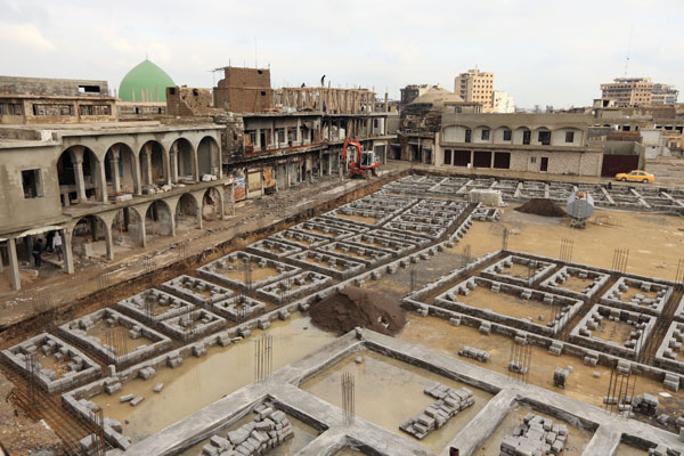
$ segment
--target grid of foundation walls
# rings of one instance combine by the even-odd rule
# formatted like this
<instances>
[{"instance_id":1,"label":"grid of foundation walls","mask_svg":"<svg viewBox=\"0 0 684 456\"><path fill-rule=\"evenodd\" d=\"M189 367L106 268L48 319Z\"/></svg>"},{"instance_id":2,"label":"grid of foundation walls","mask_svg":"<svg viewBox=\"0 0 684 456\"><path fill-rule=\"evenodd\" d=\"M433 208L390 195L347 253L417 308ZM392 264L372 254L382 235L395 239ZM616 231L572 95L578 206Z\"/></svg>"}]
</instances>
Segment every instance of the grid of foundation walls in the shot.
<instances>
[{"instance_id":1,"label":"grid of foundation walls","mask_svg":"<svg viewBox=\"0 0 684 456\"><path fill-rule=\"evenodd\" d=\"M333 220L334 214L324 214L328 218L313 221L314 230L333 232L336 236L326 238L326 243L367 232L372 228L380 232L374 235L375 242L397 241L412 247L386 256L387 251L367 248L375 254L382 253L382 257L367 261L350 282L342 277L334 278L316 273L316 267L309 267L310 271L276 280L264 286L239 287L245 276L237 278L238 285L221 280L213 280L199 268L201 278L186 276L168 281L159 288L149 290L119 303L118 308L150 324L157 323L156 328L176 340L188 340L182 334L169 328L171 322L190 321L198 312L214 323L222 314L218 309L239 302L258 302L249 295L268 296L273 303L274 297L272 291L280 285L297 287L308 281L315 283L312 288L325 287L331 279L337 286L325 288L322 292L306 296L306 302L277 308L269 312L270 307L258 305L256 313L267 311L256 319L239 311L233 311L234 321L239 322L251 317L246 327L243 322L237 327L206 337L188 345L186 350L169 352L152 359L169 365L181 363L183 356L202 356L212 344L228 344L236 339L249 336L251 328L259 329L268 328L270 319L288 319L290 312L306 310L309 302L313 302L349 283L359 284L382 274L376 270L393 271L419 259L417 255L407 255L412 251L421 253L421 259L426 257L424 251L434 254L440 246L424 247L435 242L428 238L416 237L383 230L382 222L374 226L364 226L343 220ZM446 242L452 243L461 237L471 222L467 214L474 208L462 204L463 213L453 211L454 215L463 216L460 224L449 226L451 233ZM105 427L110 443L123 448L130 444L125 437L116 430L120 428L115 421L108 419ZM89 417L94 407L83 397L68 401L70 408L84 417ZM287 257L281 258L284 263L272 259L278 255L270 257L258 256L257 261L270 267L283 266L289 273L292 263L298 260ZM125 382L128 377L117 374L114 378L106 378L99 382L104 391L113 390L111 386L118 378ZM153 367L148 360L128 370L135 369L147 376ZM255 253L266 243L262 242L258 245L248 247L244 250ZM337 264L351 264L343 255L335 256ZM367 263L384 264L364 274ZM417 199L398 199L401 203L409 206L417 203ZM285 301L297 298L299 293L286 294ZM272 237L278 242L285 238L282 232ZM281 291L277 304L283 305L283 296ZM390 198L381 195L384 204ZM204 309L216 314L214 319ZM249 254L237 254L242 258ZM401 254L405 254L405 260L401 259ZM226 311L224 317L230 321ZM115 365L110 367L115 372ZM305 233L304 238L310 237Z\"/></svg>"},{"instance_id":2,"label":"grid of foundation walls","mask_svg":"<svg viewBox=\"0 0 684 456\"><path fill-rule=\"evenodd\" d=\"M65 405L85 418L92 418L92 405L87 398L104 391L115 382L125 382L137 377L148 375L150 368L177 363L190 356L203 357L210 346L227 346L250 335L252 330L268 328L271 321L289 318L292 313L306 310L310 304L321 299L348 284L359 285L406 267L415 262L428 260L434 254L458 241L470 226L474 209L462 203L448 209L451 217L432 217L429 210L445 205L443 201L404 197L403 206L399 204L387 206L392 215L383 217L372 201L361 203L345 211L332 212L287 231L290 236L281 231L266 242L247 247L244 254L256 257L257 262L288 274L265 283L245 279L245 275L238 275L237 283L216 279L200 272L204 283L180 284L179 290L185 288L186 294L174 293L173 286L151 291L154 299L170 302L171 313L157 319L163 323L168 319L190 319L193 312L216 313L215 318L224 320L216 309L217 304L250 300L261 297L265 305L247 317L237 309L234 327L225 320L196 341L163 353L120 371L115 367L107 372L107 376L63 395ZM348 423L343 426L333 418L337 412L334 407L323 414L306 409L310 401L300 393L293 395L291 400L284 400L293 385L299 384L304 377L299 377L293 382L277 372L271 385L250 385L247 389L255 391L254 395L218 402L207 408L225 408L226 413L198 433L188 436L187 424L180 422L171 429L182 430L173 440L161 445L175 451L215 434L218 428L225 428L243 416L245 410L252 411L261 406L265 393L269 398L274 408L303 419L321 430L338 428L348 430ZM325 274L314 267L304 265L296 256L306 252L336 252L325 255L344 268L357 261L350 250L349 255L330 246L364 236L371 242L393 241L414 246L387 257L380 258L375 262L361 263L363 267L348 274ZM419 454L423 449L388 434L384 430L360 421L351 432L353 439L345 431L336 437L316 438L311 446L325 451L309 454L333 454L353 441L356 447L367 447L372 454L383 454L381 441L396 441L397 454ZM441 373L448 371L444 360L427 352L420 360L413 355L424 350L366 331L361 331L340 340L349 342L352 351L362 347ZM531 331L522 331L505 324L496 323L414 300L419 293L413 293L404 300L404 305L422 314L431 314L460 320L459 324L479 323L478 327L489 322L491 330L504 332L513 337L525 333L528 340L544 343L555 339ZM109 442L120 448L129 448L132 454L143 454L147 445L158 445L162 439L169 439L170 433L165 431L131 447L125 436L118 431L117 423L109 418L104 425ZM300 363L295 363L308 377L342 356L338 347L331 352L326 349ZM482 387L498 395L511 393L500 380L489 383L481 378L489 378L489 374L480 372L467 379L473 387ZM118 306L130 316L148 322L155 320L149 311L134 313L137 306L139 310L151 307L143 301L134 306ZM610 362L618 357L597 353L586 347L563 342L563 350L569 353L583 350L597 357L597 362ZM637 422L630 422L627 432L621 433L638 441L650 433L649 427ZM537 257L533 259L541 264L545 262L553 263L552 272L559 266L576 267L613 276L612 272L576 265L566 264L557 260ZM632 362L632 366L642 370L647 375L658 377L667 371L652 366ZM302 274L308 274L308 280L302 278L304 285L313 282L311 289L283 296L288 290L302 285L294 281ZM676 444L670 436L657 432L649 438L657 443ZM587 290L587 297L574 300L566 293L558 292L558 296L570 301L590 302L597 298ZM614 448L615 439L599 439L594 448ZM407 230L408 223L427 225L422 236L416 236L416 230ZM497 181L482 179L470 183L478 188L495 185ZM612 425L609 419L600 414L591 418L608 427ZM567 408L552 408L553 413L562 415L561 410L574 410L580 416L580 405ZM347 218L338 219L337 215L367 217L366 222L356 222ZM533 288L549 277L545 271L532 281ZM477 434L481 440L495 429L490 425ZM385 190L366 198L391 199ZM447 183L440 178L434 178L428 183L432 187ZM180 334L164 336L183 343L186 337ZM452 273L437 281L442 286L453 279ZM483 419L480 413L467 427L472 428ZM568 398L552 398L551 403L560 404ZM452 374L461 377L460 370L450 365ZM370 246L368 250L382 250L381 244ZM534 391L522 388L524 396L532 395ZM307 240L312 241L318 249L306 245ZM649 278L630 278L648 283ZM274 298L273 289L278 290L279 299ZM163 292L168 292L171 296L167 301ZM546 290L543 296L556 295ZM153 303L166 308L167 303ZM376 220L375 224L366 223L372 218ZM487 256L483 260L491 260L496 256ZM501 285L514 286L502 280ZM179 306L184 310L174 315ZM395 342L402 347L392 347ZM464 440L472 443L473 438ZM188 304L179 303L176 298Z\"/></svg>"},{"instance_id":3,"label":"grid of foundation walls","mask_svg":"<svg viewBox=\"0 0 684 456\"><path fill-rule=\"evenodd\" d=\"M556 182L491 178L475 178L455 176L441 177L417 174L412 174L399 179L385 187L389 191L409 195L415 194L440 195L454 197L464 197L471 189L489 189L501 191L504 202L524 202L532 198L544 198L553 200L563 204L571 194L580 191L589 192L598 207L617 208L630 210L667 212L680 215L684 214L684 192L680 189L619 183L613 184L590 184L575 182Z\"/></svg>"}]
</instances>

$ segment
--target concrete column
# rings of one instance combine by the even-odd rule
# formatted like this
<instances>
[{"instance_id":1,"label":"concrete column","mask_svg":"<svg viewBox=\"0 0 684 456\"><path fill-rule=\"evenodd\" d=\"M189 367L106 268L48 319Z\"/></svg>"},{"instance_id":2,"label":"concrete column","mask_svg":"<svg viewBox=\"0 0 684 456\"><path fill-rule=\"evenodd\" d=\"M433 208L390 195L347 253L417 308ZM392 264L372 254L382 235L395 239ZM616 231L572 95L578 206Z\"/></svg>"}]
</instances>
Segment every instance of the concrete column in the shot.
<instances>
[{"instance_id":1,"label":"concrete column","mask_svg":"<svg viewBox=\"0 0 684 456\"><path fill-rule=\"evenodd\" d=\"M15 238L9 238L7 242L8 248L9 266L9 270L11 286L14 291L19 291L21 288L21 280L19 267L16 248L16 242Z\"/></svg>"},{"instance_id":2,"label":"concrete column","mask_svg":"<svg viewBox=\"0 0 684 456\"><path fill-rule=\"evenodd\" d=\"M474 168L474 150L470 150L470 162L471 168Z\"/></svg>"},{"instance_id":3,"label":"concrete column","mask_svg":"<svg viewBox=\"0 0 684 456\"><path fill-rule=\"evenodd\" d=\"M111 227L106 224L105 225L105 230L106 252L106 257L108 261L114 260L113 240Z\"/></svg>"},{"instance_id":4,"label":"concrete column","mask_svg":"<svg viewBox=\"0 0 684 456\"><path fill-rule=\"evenodd\" d=\"M133 173L134 187L134 191L135 195L142 195L142 182L140 164L138 157L133 155L132 158Z\"/></svg>"},{"instance_id":5,"label":"concrete column","mask_svg":"<svg viewBox=\"0 0 684 456\"><path fill-rule=\"evenodd\" d=\"M261 196L264 196L265 191L264 190L264 170L263 166L261 167L260 168L260 188Z\"/></svg>"},{"instance_id":6,"label":"concrete column","mask_svg":"<svg viewBox=\"0 0 684 456\"><path fill-rule=\"evenodd\" d=\"M260 132L261 134L261 129L256 129L255 148L257 150L261 150L261 139Z\"/></svg>"},{"instance_id":7,"label":"concrete column","mask_svg":"<svg viewBox=\"0 0 684 456\"><path fill-rule=\"evenodd\" d=\"M203 229L203 219L202 208L202 204L201 200L199 204L198 202L198 206L197 215L196 213L198 227L201 229Z\"/></svg>"},{"instance_id":8,"label":"concrete column","mask_svg":"<svg viewBox=\"0 0 684 456\"><path fill-rule=\"evenodd\" d=\"M115 194L121 193L121 181L119 172L120 154L119 145L114 145L116 146L112 146L112 154L110 160L110 173L112 177L113 186L113 190Z\"/></svg>"},{"instance_id":9,"label":"concrete column","mask_svg":"<svg viewBox=\"0 0 684 456\"><path fill-rule=\"evenodd\" d=\"M76 146L72 148L72 162L74 166L74 174L77 191L79 202L85 202L87 198L86 197L84 176L83 169L83 164L84 148L80 146Z\"/></svg>"},{"instance_id":10,"label":"concrete column","mask_svg":"<svg viewBox=\"0 0 684 456\"><path fill-rule=\"evenodd\" d=\"M63 239L64 268L65 268L67 274L74 274L75 270L74 266L72 246L72 241L73 235L71 231L66 229L62 231Z\"/></svg>"},{"instance_id":11,"label":"concrete column","mask_svg":"<svg viewBox=\"0 0 684 456\"><path fill-rule=\"evenodd\" d=\"M141 219L140 224L140 241L141 247L145 248L147 244L146 231L146 221L144 215Z\"/></svg>"},{"instance_id":12,"label":"concrete column","mask_svg":"<svg viewBox=\"0 0 684 456\"><path fill-rule=\"evenodd\" d=\"M275 125L275 121L273 121L270 130L270 141L271 145L273 148L277 148L278 146L276 143Z\"/></svg>"},{"instance_id":13,"label":"concrete column","mask_svg":"<svg viewBox=\"0 0 684 456\"><path fill-rule=\"evenodd\" d=\"M323 176L323 154L322 150L320 151L319 152L318 173L319 178Z\"/></svg>"},{"instance_id":14,"label":"concrete column","mask_svg":"<svg viewBox=\"0 0 684 456\"><path fill-rule=\"evenodd\" d=\"M172 183L171 176L171 166L169 152L167 151L162 151L162 159L163 163L165 180L167 185L169 185Z\"/></svg>"},{"instance_id":15,"label":"concrete column","mask_svg":"<svg viewBox=\"0 0 684 456\"><path fill-rule=\"evenodd\" d=\"M149 187L153 185L152 162L152 149L150 144L146 144L144 148L146 168L146 183Z\"/></svg>"},{"instance_id":16,"label":"concrete column","mask_svg":"<svg viewBox=\"0 0 684 456\"><path fill-rule=\"evenodd\" d=\"M194 150L192 154L193 168L193 176L195 181L199 182L201 177L200 175L199 166L198 151Z\"/></svg>"},{"instance_id":17,"label":"concrete column","mask_svg":"<svg viewBox=\"0 0 684 456\"><path fill-rule=\"evenodd\" d=\"M2 251L0 248L0 273L4 272L4 265L2 253Z\"/></svg>"},{"instance_id":18,"label":"concrete column","mask_svg":"<svg viewBox=\"0 0 684 456\"><path fill-rule=\"evenodd\" d=\"M232 216L235 216L236 213L235 208L235 184L234 181L231 185L230 193L231 213Z\"/></svg>"},{"instance_id":19,"label":"concrete column","mask_svg":"<svg viewBox=\"0 0 684 456\"><path fill-rule=\"evenodd\" d=\"M285 187L286 189L290 187L290 163L288 159L285 164Z\"/></svg>"},{"instance_id":20,"label":"concrete column","mask_svg":"<svg viewBox=\"0 0 684 456\"><path fill-rule=\"evenodd\" d=\"M170 151L171 173L172 182L176 184L179 180L179 176L178 163L179 158L178 151L178 144L176 141L171 147Z\"/></svg>"},{"instance_id":21,"label":"concrete column","mask_svg":"<svg viewBox=\"0 0 684 456\"><path fill-rule=\"evenodd\" d=\"M219 202L220 216L220 220L225 220L225 193L221 194L220 195ZM219 187L218 189L220 193L223 189Z\"/></svg>"},{"instance_id":22,"label":"concrete column","mask_svg":"<svg viewBox=\"0 0 684 456\"><path fill-rule=\"evenodd\" d=\"M100 200L104 203L108 202L108 196L105 170L106 164L103 160L98 167L98 184L100 191Z\"/></svg>"},{"instance_id":23,"label":"concrete column","mask_svg":"<svg viewBox=\"0 0 684 456\"><path fill-rule=\"evenodd\" d=\"M171 212L170 213L170 220L171 236L174 237L176 236L176 229L175 214Z\"/></svg>"},{"instance_id":24,"label":"concrete column","mask_svg":"<svg viewBox=\"0 0 684 456\"><path fill-rule=\"evenodd\" d=\"M295 139L297 143L301 145L302 144L301 127L301 119L298 118L297 121L296 134Z\"/></svg>"},{"instance_id":25,"label":"concrete column","mask_svg":"<svg viewBox=\"0 0 684 456\"><path fill-rule=\"evenodd\" d=\"M328 176L331 176L332 174L332 158L333 154L332 153L328 153L328 161L327 159L328 167Z\"/></svg>"}]
</instances>

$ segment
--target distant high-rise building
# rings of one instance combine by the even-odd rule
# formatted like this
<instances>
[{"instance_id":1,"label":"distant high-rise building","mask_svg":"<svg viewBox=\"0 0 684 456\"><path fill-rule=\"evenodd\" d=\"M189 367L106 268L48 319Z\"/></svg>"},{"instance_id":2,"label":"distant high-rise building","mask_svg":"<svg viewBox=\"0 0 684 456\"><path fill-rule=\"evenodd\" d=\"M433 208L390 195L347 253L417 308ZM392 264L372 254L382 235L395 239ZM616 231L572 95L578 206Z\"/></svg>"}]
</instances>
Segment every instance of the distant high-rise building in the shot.
<instances>
[{"instance_id":1,"label":"distant high-rise building","mask_svg":"<svg viewBox=\"0 0 684 456\"><path fill-rule=\"evenodd\" d=\"M653 86L652 95L652 105L673 105L677 103L678 93L679 91L671 85L659 83L655 83Z\"/></svg>"},{"instance_id":2,"label":"distant high-rise building","mask_svg":"<svg viewBox=\"0 0 684 456\"><path fill-rule=\"evenodd\" d=\"M483 107L483 111L487 112L492 110L493 106L494 74L490 72L483 72L476 69L469 69L466 73L462 73L455 78L454 92L462 98L466 102L480 103Z\"/></svg>"},{"instance_id":3,"label":"distant high-rise building","mask_svg":"<svg viewBox=\"0 0 684 456\"><path fill-rule=\"evenodd\" d=\"M607 83L601 84L602 98L614 101L615 106L619 107L642 106L673 104L677 103L678 90L669 85L660 83L653 83L650 78L617 78L611 83Z\"/></svg>"},{"instance_id":4,"label":"distant high-rise building","mask_svg":"<svg viewBox=\"0 0 684 456\"><path fill-rule=\"evenodd\" d=\"M492 112L497 113L511 113L515 112L515 106L513 97L505 91L494 90L492 97Z\"/></svg>"}]
</instances>

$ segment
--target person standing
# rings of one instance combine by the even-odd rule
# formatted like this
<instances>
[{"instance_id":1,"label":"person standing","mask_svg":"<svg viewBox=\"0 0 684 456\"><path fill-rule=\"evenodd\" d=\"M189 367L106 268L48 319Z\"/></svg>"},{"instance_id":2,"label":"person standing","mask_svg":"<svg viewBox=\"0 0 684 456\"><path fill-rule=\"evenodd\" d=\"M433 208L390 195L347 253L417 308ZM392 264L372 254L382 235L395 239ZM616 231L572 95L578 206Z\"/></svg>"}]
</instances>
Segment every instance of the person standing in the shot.
<instances>
[{"instance_id":1,"label":"person standing","mask_svg":"<svg viewBox=\"0 0 684 456\"><path fill-rule=\"evenodd\" d=\"M63 242L60 234L57 230L53 237L53 249L54 251L57 255L58 261L62 261L63 257L63 246L62 248Z\"/></svg>"},{"instance_id":2,"label":"person standing","mask_svg":"<svg viewBox=\"0 0 684 456\"><path fill-rule=\"evenodd\" d=\"M38 238L36 241L33 245L32 254L34 259L34 263L36 267L40 267L42 264L42 258L43 246L42 239Z\"/></svg>"}]
</instances>

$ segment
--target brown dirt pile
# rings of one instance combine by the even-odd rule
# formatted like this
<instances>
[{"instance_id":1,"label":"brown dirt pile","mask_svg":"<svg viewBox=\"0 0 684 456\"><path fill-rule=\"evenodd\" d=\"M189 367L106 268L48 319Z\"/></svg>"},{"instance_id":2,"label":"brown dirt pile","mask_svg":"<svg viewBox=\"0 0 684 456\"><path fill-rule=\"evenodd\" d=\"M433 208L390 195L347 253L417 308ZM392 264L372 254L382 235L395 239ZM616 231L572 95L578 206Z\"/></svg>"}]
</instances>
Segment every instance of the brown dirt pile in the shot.
<instances>
[{"instance_id":1,"label":"brown dirt pile","mask_svg":"<svg viewBox=\"0 0 684 456\"><path fill-rule=\"evenodd\" d=\"M338 334L343 334L358 326L370 329L377 332L388 335L396 335L406 324L405 312L396 301L381 293L356 287L347 287L341 291L310 306L309 314L314 325L321 329Z\"/></svg>"},{"instance_id":2,"label":"brown dirt pile","mask_svg":"<svg viewBox=\"0 0 684 456\"><path fill-rule=\"evenodd\" d=\"M517 211L530 214L549 217L563 217L567 215L564 210L551 200L542 198L534 198L514 209Z\"/></svg>"}]
</instances>

